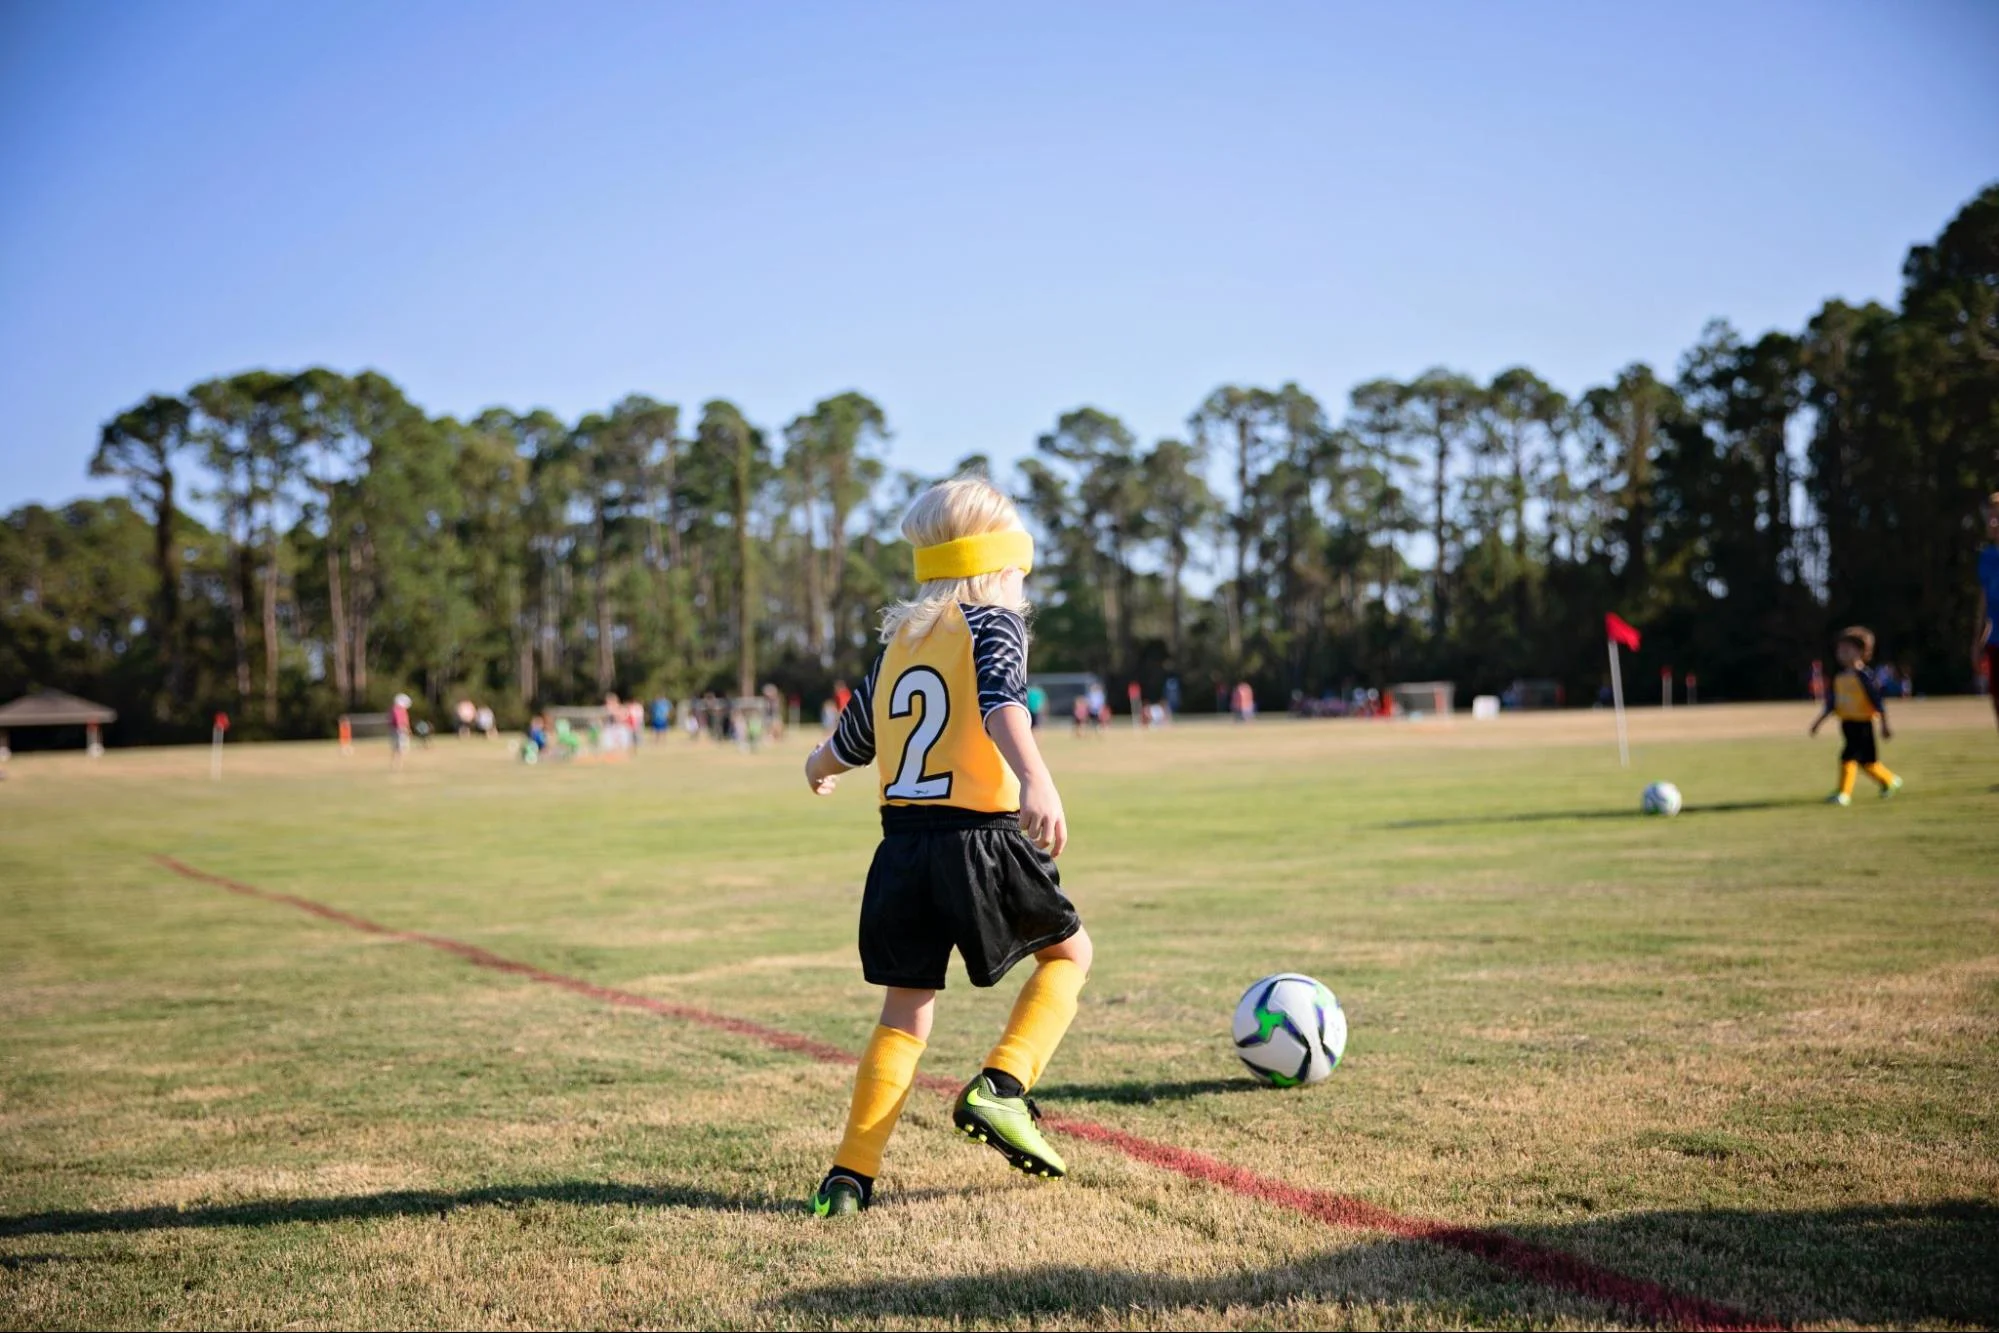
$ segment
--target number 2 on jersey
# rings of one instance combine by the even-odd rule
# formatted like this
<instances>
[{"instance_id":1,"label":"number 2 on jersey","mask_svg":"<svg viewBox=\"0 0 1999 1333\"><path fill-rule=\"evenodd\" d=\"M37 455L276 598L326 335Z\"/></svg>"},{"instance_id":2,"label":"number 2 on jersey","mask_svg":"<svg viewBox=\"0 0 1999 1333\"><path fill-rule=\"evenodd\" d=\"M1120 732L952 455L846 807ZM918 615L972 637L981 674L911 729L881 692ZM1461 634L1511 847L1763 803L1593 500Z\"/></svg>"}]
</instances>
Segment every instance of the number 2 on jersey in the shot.
<instances>
[{"instance_id":1,"label":"number 2 on jersey","mask_svg":"<svg viewBox=\"0 0 1999 1333\"><path fill-rule=\"evenodd\" d=\"M905 671L891 690L889 715L897 719L911 715L916 699L922 699L922 716L907 740L896 779L884 789L884 797L903 800L935 800L949 797L953 780L950 772L926 776L924 770L929 753L943 733L948 720L948 691L943 677L931 667L917 666Z\"/></svg>"}]
</instances>

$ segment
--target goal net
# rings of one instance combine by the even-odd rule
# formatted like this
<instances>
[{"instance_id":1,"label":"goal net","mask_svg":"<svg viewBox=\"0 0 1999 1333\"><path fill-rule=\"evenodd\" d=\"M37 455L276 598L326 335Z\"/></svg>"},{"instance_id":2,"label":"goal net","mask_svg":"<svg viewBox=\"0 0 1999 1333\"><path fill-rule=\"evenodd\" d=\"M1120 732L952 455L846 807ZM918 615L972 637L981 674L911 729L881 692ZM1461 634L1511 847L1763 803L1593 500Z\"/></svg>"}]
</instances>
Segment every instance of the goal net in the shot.
<instances>
[{"instance_id":1,"label":"goal net","mask_svg":"<svg viewBox=\"0 0 1999 1333\"><path fill-rule=\"evenodd\" d=\"M342 720L346 723L349 736L355 739L383 738L388 734L390 720L388 712L378 713L350 713L342 715Z\"/></svg>"},{"instance_id":2,"label":"goal net","mask_svg":"<svg viewBox=\"0 0 1999 1333\"><path fill-rule=\"evenodd\" d=\"M1449 717L1454 707L1455 683L1450 681L1400 682L1390 686L1388 692L1393 702L1396 715L1414 719L1429 717Z\"/></svg>"}]
</instances>

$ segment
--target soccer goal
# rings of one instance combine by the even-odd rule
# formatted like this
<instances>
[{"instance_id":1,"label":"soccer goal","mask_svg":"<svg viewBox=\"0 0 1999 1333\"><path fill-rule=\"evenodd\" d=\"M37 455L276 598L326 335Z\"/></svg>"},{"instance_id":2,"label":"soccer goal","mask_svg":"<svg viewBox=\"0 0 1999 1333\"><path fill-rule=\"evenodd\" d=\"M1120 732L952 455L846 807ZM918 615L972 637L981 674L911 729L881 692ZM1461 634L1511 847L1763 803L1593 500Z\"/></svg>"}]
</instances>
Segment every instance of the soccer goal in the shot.
<instances>
[{"instance_id":1,"label":"soccer goal","mask_svg":"<svg viewBox=\"0 0 1999 1333\"><path fill-rule=\"evenodd\" d=\"M1449 717L1453 711L1455 696L1455 683L1450 681L1400 682L1390 686L1388 692L1393 701L1396 715L1414 720L1429 717Z\"/></svg>"},{"instance_id":2,"label":"soccer goal","mask_svg":"<svg viewBox=\"0 0 1999 1333\"><path fill-rule=\"evenodd\" d=\"M389 730L390 718L388 712L376 713L349 713L342 716L346 736L357 739L372 739L385 737Z\"/></svg>"}]
</instances>

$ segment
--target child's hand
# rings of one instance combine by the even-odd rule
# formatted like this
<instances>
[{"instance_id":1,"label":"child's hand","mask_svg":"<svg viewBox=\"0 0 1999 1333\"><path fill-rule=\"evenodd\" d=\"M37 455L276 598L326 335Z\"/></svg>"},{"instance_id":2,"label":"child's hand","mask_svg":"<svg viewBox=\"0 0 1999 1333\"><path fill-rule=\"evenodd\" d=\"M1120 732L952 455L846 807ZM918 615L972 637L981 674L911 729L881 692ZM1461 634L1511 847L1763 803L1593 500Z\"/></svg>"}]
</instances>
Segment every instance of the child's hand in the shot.
<instances>
[{"instance_id":1,"label":"child's hand","mask_svg":"<svg viewBox=\"0 0 1999 1333\"><path fill-rule=\"evenodd\" d=\"M805 776L812 794L816 796L827 796L832 794L838 785L838 774L822 774L817 770L821 757L821 747L815 747L808 755L805 762Z\"/></svg>"},{"instance_id":2,"label":"child's hand","mask_svg":"<svg viewBox=\"0 0 1999 1333\"><path fill-rule=\"evenodd\" d=\"M1884 714L1882 721L1882 739L1887 740L1892 739L1893 731Z\"/></svg>"},{"instance_id":3,"label":"child's hand","mask_svg":"<svg viewBox=\"0 0 1999 1333\"><path fill-rule=\"evenodd\" d=\"M1022 834L1052 857L1059 857L1067 844L1066 818L1060 796L1052 782L1044 781L1023 784L1019 815Z\"/></svg>"},{"instance_id":4,"label":"child's hand","mask_svg":"<svg viewBox=\"0 0 1999 1333\"><path fill-rule=\"evenodd\" d=\"M1825 715L1821 714L1813 723L1809 730L1809 735L1815 736L1823 723Z\"/></svg>"}]
</instances>

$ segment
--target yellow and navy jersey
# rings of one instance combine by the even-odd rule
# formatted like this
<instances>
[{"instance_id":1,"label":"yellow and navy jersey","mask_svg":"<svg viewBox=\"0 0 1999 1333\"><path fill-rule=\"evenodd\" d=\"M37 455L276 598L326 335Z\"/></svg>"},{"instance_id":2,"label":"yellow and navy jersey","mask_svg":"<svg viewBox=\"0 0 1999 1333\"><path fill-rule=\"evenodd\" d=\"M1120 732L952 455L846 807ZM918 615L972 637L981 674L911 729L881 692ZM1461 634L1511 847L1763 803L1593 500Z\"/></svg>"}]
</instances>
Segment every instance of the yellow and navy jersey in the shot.
<instances>
[{"instance_id":1,"label":"yellow and navy jersey","mask_svg":"<svg viewBox=\"0 0 1999 1333\"><path fill-rule=\"evenodd\" d=\"M1003 607L957 604L947 608L927 634L914 640L899 634L883 651L842 715L830 743L837 759L856 769L875 761L879 769L881 803L886 807L943 807L987 813L1010 813L1019 810L1019 781L985 730L985 720L999 708L1026 707L1026 626L1019 613Z\"/></svg>"},{"instance_id":2,"label":"yellow and navy jersey","mask_svg":"<svg viewBox=\"0 0 1999 1333\"><path fill-rule=\"evenodd\" d=\"M1999 544L1988 544L1979 551L1976 566L1977 576L1983 593L1987 623L1987 645L1999 646ZM1993 693L1999 694L1998 688Z\"/></svg>"},{"instance_id":3,"label":"yellow and navy jersey","mask_svg":"<svg viewBox=\"0 0 1999 1333\"><path fill-rule=\"evenodd\" d=\"M1883 697L1872 673L1863 667L1852 669L1842 669L1834 675L1826 711L1834 713L1844 722L1869 722L1884 713Z\"/></svg>"}]
</instances>

